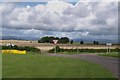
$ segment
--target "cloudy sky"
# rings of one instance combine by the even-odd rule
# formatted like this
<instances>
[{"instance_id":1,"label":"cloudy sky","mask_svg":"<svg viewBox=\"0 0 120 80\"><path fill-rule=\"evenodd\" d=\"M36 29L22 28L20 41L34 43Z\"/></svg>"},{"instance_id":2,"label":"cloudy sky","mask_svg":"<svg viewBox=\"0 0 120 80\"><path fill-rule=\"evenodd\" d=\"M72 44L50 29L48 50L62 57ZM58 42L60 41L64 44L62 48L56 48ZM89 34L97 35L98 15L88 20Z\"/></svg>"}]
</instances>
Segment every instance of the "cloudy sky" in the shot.
<instances>
[{"instance_id":1,"label":"cloudy sky","mask_svg":"<svg viewBox=\"0 0 120 80\"><path fill-rule=\"evenodd\" d=\"M0 23L2 23L2 35L5 36L15 36L27 38L29 37L32 38L40 38L44 36L49 36L64 37L68 37L71 39L104 39L117 40L118 30L118 2L104 2L104 0L99 0L99 2L91 2L91 0L88 1L90 2L83 2L76 0L76 2L69 2L57 0L52 0L54 1L42 2L6 2L0 3L0 12L1 18Z\"/></svg>"}]
</instances>

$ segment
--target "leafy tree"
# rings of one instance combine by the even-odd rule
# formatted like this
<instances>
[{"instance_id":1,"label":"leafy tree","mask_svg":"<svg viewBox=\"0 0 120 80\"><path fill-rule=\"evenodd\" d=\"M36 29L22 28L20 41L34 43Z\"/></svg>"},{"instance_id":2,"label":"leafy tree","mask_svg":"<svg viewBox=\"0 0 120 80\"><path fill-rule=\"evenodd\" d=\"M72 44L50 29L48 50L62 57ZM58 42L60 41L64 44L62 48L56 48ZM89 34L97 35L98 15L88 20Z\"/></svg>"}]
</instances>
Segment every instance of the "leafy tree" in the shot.
<instances>
[{"instance_id":1,"label":"leafy tree","mask_svg":"<svg viewBox=\"0 0 120 80\"><path fill-rule=\"evenodd\" d=\"M41 43L49 43L50 41L49 42L49 37L47 36L45 37L43 37L39 40L37 40Z\"/></svg>"},{"instance_id":2,"label":"leafy tree","mask_svg":"<svg viewBox=\"0 0 120 80\"><path fill-rule=\"evenodd\" d=\"M56 53L60 52L61 50L62 49L58 46L56 46L56 47L48 51L50 53L54 53L54 52L56 48Z\"/></svg>"},{"instance_id":3,"label":"leafy tree","mask_svg":"<svg viewBox=\"0 0 120 80\"><path fill-rule=\"evenodd\" d=\"M60 50L61 50L59 46L56 46L56 52L60 52Z\"/></svg>"},{"instance_id":4,"label":"leafy tree","mask_svg":"<svg viewBox=\"0 0 120 80\"><path fill-rule=\"evenodd\" d=\"M53 40L58 40L58 43L69 43L69 38L65 37L60 38L58 37L54 37L50 36L52 37L45 36L47 37L43 37L37 41L39 42L37 43L53 43Z\"/></svg>"},{"instance_id":5,"label":"leafy tree","mask_svg":"<svg viewBox=\"0 0 120 80\"><path fill-rule=\"evenodd\" d=\"M41 43L41 40L38 40L38 43Z\"/></svg>"},{"instance_id":6,"label":"leafy tree","mask_svg":"<svg viewBox=\"0 0 120 80\"><path fill-rule=\"evenodd\" d=\"M94 41L93 44L99 44L98 41Z\"/></svg>"},{"instance_id":7,"label":"leafy tree","mask_svg":"<svg viewBox=\"0 0 120 80\"><path fill-rule=\"evenodd\" d=\"M93 44L96 44L96 41L94 41Z\"/></svg>"},{"instance_id":8,"label":"leafy tree","mask_svg":"<svg viewBox=\"0 0 120 80\"><path fill-rule=\"evenodd\" d=\"M80 44L84 44L84 42L82 41L80 41Z\"/></svg>"},{"instance_id":9,"label":"leafy tree","mask_svg":"<svg viewBox=\"0 0 120 80\"><path fill-rule=\"evenodd\" d=\"M97 46L99 44L97 40L96 42Z\"/></svg>"},{"instance_id":10,"label":"leafy tree","mask_svg":"<svg viewBox=\"0 0 120 80\"><path fill-rule=\"evenodd\" d=\"M54 37L50 36L52 37L49 37L49 43L53 43Z\"/></svg>"},{"instance_id":11,"label":"leafy tree","mask_svg":"<svg viewBox=\"0 0 120 80\"><path fill-rule=\"evenodd\" d=\"M60 43L69 43L69 38L65 37L63 37L60 39Z\"/></svg>"},{"instance_id":12,"label":"leafy tree","mask_svg":"<svg viewBox=\"0 0 120 80\"><path fill-rule=\"evenodd\" d=\"M70 44L73 44L73 40L72 41L71 39Z\"/></svg>"}]
</instances>

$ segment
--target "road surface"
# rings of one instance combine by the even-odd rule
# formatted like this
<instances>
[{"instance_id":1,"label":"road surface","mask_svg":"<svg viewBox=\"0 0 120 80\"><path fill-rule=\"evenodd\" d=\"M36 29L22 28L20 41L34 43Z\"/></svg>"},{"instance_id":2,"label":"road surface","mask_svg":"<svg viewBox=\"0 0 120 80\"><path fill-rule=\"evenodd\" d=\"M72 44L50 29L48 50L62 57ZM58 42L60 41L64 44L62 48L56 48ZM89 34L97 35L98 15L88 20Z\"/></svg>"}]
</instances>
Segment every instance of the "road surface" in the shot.
<instances>
[{"instance_id":1,"label":"road surface","mask_svg":"<svg viewBox=\"0 0 120 80\"><path fill-rule=\"evenodd\" d=\"M109 57L99 56L95 54L76 54L72 55L64 54L49 54L47 55L54 56L59 56L68 57L77 58L87 61L92 62L103 65L106 69L110 70L113 74L114 75L118 78L118 60L120 60L120 57L119 59L117 58Z\"/></svg>"}]
</instances>

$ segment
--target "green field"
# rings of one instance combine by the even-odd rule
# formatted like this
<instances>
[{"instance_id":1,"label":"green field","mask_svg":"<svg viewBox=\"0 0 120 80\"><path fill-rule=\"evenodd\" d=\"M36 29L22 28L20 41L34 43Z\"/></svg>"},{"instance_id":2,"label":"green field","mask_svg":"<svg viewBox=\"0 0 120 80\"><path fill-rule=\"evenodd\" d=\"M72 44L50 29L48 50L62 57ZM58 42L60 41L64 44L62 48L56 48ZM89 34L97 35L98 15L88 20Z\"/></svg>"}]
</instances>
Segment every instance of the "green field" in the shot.
<instances>
[{"instance_id":1,"label":"green field","mask_svg":"<svg viewBox=\"0 0 120 80\"><path fill-rule=\"evenodd\" d=\"M97 54L101 56L112 57L120 58L120 54L117 52L113 52L111 53L107 53Z\"/></svg>"},{"instance_id":2,"label":"green field","mask_svg":"<svg viewBox=\"0 0 120 80\"><path fill-rule=\"evenodd\" d=\"M58 57L54 56L50 56L38 54L28 54L24 55L10 54L4 54L2 55L3 61L3 73L2 71L3 78L112 78L114 77L111 72L110 72L103 67L97 64L91 63L77 59L70 58Z\"/></svg>"},{"instance_id":3,"label":"green field","mask_svg":"<svg viewBox=\"0 0 120 80\"><path fill-rule=\"evenodd\" d=\"M2 54L0 52L0 80L2 77Z\"/></svg>"}]
</instances>

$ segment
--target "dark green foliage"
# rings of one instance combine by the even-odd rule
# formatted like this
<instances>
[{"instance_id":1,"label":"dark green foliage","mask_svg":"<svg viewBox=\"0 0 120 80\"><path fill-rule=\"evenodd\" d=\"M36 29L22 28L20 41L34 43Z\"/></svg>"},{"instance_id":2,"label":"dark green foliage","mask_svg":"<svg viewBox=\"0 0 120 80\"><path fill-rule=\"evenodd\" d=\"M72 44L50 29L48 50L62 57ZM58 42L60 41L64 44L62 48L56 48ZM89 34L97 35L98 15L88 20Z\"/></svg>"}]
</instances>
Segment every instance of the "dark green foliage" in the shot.
<instances>
[{"instance_id":1,"label":"dark green foliage","mask_svg":"<svg viewBox=\"0 0 120 80\"><path fill-rule=\"evenodd\" d=\"M80 53L84 52L89 53L100 53L105 52L103 53L107 52L107 49L63 49L59 47L59 49L57 49L57 54L58 52L61 53L59 52L64 53L64 52L71 53L75 53L79 52ZM117 49L111 49L111 52L116 52L120 51L120 49L116 48ZM52 50L49 50L49 53L54 53L54 49L50 49Z\"/></svg>"},{"instance_id":2,"label":"dark green foliage","mask_svg":"<svg viewBox=\"0 0 120 80\"><path fill-rule=\"evenodd\" d=\"M80 41L80 44L84 44L84 42L82 41Z\"/></svg>"},{"instance_id":3,"label":"dark green foliage","mask_svg":"<svg viewBox=\"0 0 120 80\"><path fill-rule=\"evenodd\" d=\"M45 36L47 37L42 37L39 41L38 39L38 43L53 43L53 40L58 40L58 43L69 43L69 38L65 37L60 38L58 37L54 37L50 36L52 37Z\"/></svg>"},{"instance_id":4,"label":"dark green foliage","mask_svg":"<svg viewBox=\"0 0 120 80\"><path fill-rule=\"evenodd\" d=\"M70 44L73 44L73 40L72 41L71 39Z\"/></svg>"},{"instance_id":5,"label":"dark green foliage","mask_svg":"<svg viewBox=\"0 0 120 80\"><path fill-rule=\"evenodd\" d=\"M97 40L96 44L98 45L99 44Z\"/></svg>"},{"instance_id":6,"label":"dark green foliage","mask_svg":"<svg viewBox=\"0 0 120 80\"><path fill-rule=\"evenodd\" d=\"M53 43L54 38L55 40L59 40L59 38L58 37L54 37L50 36L52 37L45 36L47 37L42 37L39 41L38 39L38 43Z\"/></svg>"},{"instance_id":7,"label":"dark green foliage","mask_svg":"<svg viewBox=\"0 0 120 80\"><path fill-rule=\"evenodd\" d=\"M38 43L42 43L41 40L38 40Z\"/></svg>"},{"instance_id":8,"label":"dark green foliage","mask_svg":"<svg viewBox=\"0 0 120 80\"><path fill-rule=\"evenodd\" d=\"M69 38L65 37L63 37L60 39L60 43L68 43L69 42Z\"/></svg>"},{"instance_id":9,"label":"dark green foliage","mask_svg":"<svg viewBox=\"0 0 120 80\"><path fill-rule=\"evenodd\" d=\"M5 50L10 49L23 50L35 52L40 52L40 49L34 47L24 46L18 46L16 45L11 47L9 46L2 46L2 49Z\"/></svg>"},{"instance_id":10,"label":"dark green foliage","mask_svg":"<svg viewBox=\"0 0 120 80\"><path fill-rule=\"evenodd\" d=\"M53 43L54 37L49 37L49 43ZM58 40L60 39L55 38Z\"/></svg>"},{"instance_id":11,"label":"dark green foliage","mask_svg":"<svg viewBox=\"0 0 120 80\"><path fill-rule=\"evenodd\" d=\"M116 48L114 49L118 52L120 52L120 48Z\"/></svg>"},{"instance_id":12,"label":"dark green foliage","mask_svg":"<svg viewBox=\"0 0 120 80\"><path fill-rule=\"evenodd\" d=\"M62 49L58 46L56 46L56 47L48 51L50 53L54 53L55 51L56 48L56 53L60 52L61 50Z\"/></svg>"},{"instance_id":13,"label":"dark green foliage","mask_svg":"<svg viewBox=\"0 0 120 80\"><path fill-rule=\"evenodd\" d=\"M46 37L41 38L40 42L42 43L46 43L44 42L49 43L49 37L48 36Z\"/></svg>"},{"instance_id":14,"label":"dark green foliage","mask_svg":"<svg viewBox=\"0 0 120 80\"><path fill-rule=\"evenodd\" d=\"M61 50L59 46L56 46L56 52L60 52L60 50Z\"/></svg>"},{"instance_id":15,"label":"dark green foliage","mask_svg":"<svg viewBox=\"0 0 120 80\"><path fill-rule=\"evenodd\" d=\"M0 50L2 50L2 46L0 46Z\"/></svg>"},{"instance_id":16,"label":"dark green foliage","mask_svg":"<svg viewBox=\"0 0 120 80\"><path fill-rule=\"evenodd\" d=\"M94 41L93 44L97 44L98 45L99 44L98 41Z\"/></svg>"}]
</instances>

